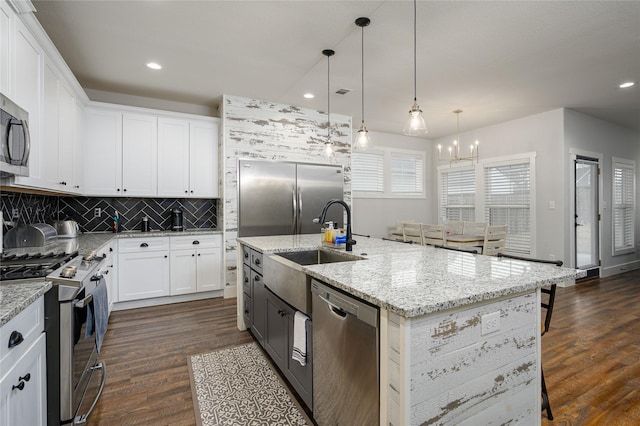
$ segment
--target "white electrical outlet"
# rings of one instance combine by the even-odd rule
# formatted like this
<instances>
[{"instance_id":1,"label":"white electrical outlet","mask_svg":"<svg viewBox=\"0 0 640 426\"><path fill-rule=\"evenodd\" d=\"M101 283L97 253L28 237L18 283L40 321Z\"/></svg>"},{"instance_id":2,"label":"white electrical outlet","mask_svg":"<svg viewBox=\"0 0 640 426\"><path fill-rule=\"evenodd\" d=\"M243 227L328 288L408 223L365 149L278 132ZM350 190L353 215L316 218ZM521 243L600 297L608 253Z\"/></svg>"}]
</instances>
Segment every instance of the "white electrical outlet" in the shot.
<instances>
[{"instance_id":1,"label":"white electrical outlet","mask_svg":"<svg viewBox=\"0 0 640 426\"><path fill-rule=\"evenodd\" d=\"M99 218L101 216L102 212L101 213L101 208L95 208L94 211L94 218Z\"/></svg>"},{"instance_id":2,"label":"white electrical outlet","mask_svg":"<svg viewBox=\"0 0 640 426\"><path fill-rule=\"evenodd\" d=\"M12 210L12 214L11 218L14 219L20 218L19 217L19 210L17 208L13 208Z\"/></svg>"},{"instance_id":3,"label":"white electrical outlet","mask_svg":"<svg viewBox=\"0 0 640 426\"><path fill-rule=\"evenodd\" d=\"M492 313L481 316L481 322L482 326L481 335L484 335L498 331L500 328L500 310Z\"/></svg>"}]
</instances>

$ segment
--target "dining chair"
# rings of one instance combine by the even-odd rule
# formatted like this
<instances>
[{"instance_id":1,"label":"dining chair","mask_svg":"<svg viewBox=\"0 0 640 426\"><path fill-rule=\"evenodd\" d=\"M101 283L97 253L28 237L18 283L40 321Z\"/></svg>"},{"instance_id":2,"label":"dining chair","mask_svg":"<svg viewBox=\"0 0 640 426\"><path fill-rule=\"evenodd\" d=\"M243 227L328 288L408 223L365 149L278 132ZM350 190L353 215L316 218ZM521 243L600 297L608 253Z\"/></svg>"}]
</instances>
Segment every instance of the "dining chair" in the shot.
<instances>
[{"instance_id":1,"label":"dining chair","mask_svg":"<svg viewBox=\"0 0 640 426\"><path fill-rule=\"evenodd\" d=\"M541 287L541 293L549 296L547 297L543 297L541 303L541 309L545 311L542 324L541 325L541 336L544 336L548 332L554 305L557 285L553 283L550 287ZM542 366L541 364L541 371L542 403L541 410L547 412L547 416L549 420L554 420L550 406L547 389ZM559 267L563 265L563 261L557 261L541 259L534 259L500 253L496 256L540 263L553 264Z\"/></svg>"},{"instance_id":2,"label":"dining chair","mask_svg":"<svg viewBox=\"0 0 640 426\"><path fill-rule=\"evenodd\" d=\"M445 227L445 237L446 235L457 234L462 234L463 232L463 227L464 221L459 221L451 220L446 222Z\"/></svg>"},{"instance_id":3,"label":"dining chair","mask_svg":"<svg viewBox=\"0 0 640 426\"><path fill-rule=\"evenodd\" d=\"M496 255L499 253L503 253L506 245L507 231L508 225L499 225L497 226L487 226L482 250L482 254L487 255Z\"/></svg>"},{"instance_id":4,"label":"dining chair","mask_svg":"<svg viewBox=\"0 0 640 426\"><path fill-rule=\"evenodd\" d=\"M444 235L445 229L444 225L421 224L422 238L422 245L439 245L441 246L445 244Z\"/></svg>"},{"instance_id":5,"label":"dining chair","mask_svg":"<svg viewBox=\"0 0 640 426\"><path fill-rule=\"evenodd\" d=\"M485 235L487 224L483 222L469 222L465 221L463 224L462 234L469 235L478 235L482 236Z\"/></svg>"},{"instance_id":6,"label":"dining chair","mask_svg":"<svg viewBox=\"0 0 640 426\"><path fill-rule=\"evenodd\" d=\"M406 242L410 242L420 244L422 245L422 239L423 241L421 224L413 222L402 222L402 226L403 240Z\"/></svg>"}]
</instances>

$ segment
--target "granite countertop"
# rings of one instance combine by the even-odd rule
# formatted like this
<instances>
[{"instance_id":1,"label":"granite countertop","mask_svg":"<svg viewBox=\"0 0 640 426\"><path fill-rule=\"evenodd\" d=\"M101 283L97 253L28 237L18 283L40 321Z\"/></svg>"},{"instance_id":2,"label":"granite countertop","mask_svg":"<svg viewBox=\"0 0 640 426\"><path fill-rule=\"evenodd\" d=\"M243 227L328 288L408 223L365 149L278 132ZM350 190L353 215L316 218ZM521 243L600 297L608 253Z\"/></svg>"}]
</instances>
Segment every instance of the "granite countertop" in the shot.
<instances>
[{"instance_id":1,"label":"granite countertop","mask_svg":"<svg viewBox=\"0 0 640 426\"><path fill-rule=\"evenodd\" d=\"M116 233L89 233L81 234L75 238L57 238L56 241L42 247L31 247L15 249L5 249L2 254L14 254L18 255L57 252L63 251L67 253L78 251L80 255L99 249L114 239L142 237L140 238L175 236L210 235L223 233L222 231L207 229L205 230L189 230L180 232L164 231L153 231L145 233L138 231ZM51 287L51 282L40 280L16 282L6 281L0 283L0 327L17 315Z\"/></svg>"},{"instance_id":2,"label":"granite countertop","mask_svg":"<svg viewBox=\"0 0 640 426\"><path fill-rule=\"evenodd\" d=\"M574 279L586 275L583 271L543 264L490 256L477 255L426 246L414 245L363 237L359 237L351 253L365 258L363 260L303 266L303 271L311 276L397 314L409 318L470 304L534 290L542 286ZM319 248L320 236L316 234L296 236L249 237L238 238L239 242L262 252L266 255L274 253Z\"/></svg>"},{"instance_id":3,"label":"granite countertop","mask_svg":"<svg viewBox=\"0 0 640 426\"><path fill-rule=\"evenodd\" d=\"M17 315L51 288L51 281L42 281L23 282L15 284L3 283L0 286L0 326L4 325Z\"/></svg>"}]
</instances>

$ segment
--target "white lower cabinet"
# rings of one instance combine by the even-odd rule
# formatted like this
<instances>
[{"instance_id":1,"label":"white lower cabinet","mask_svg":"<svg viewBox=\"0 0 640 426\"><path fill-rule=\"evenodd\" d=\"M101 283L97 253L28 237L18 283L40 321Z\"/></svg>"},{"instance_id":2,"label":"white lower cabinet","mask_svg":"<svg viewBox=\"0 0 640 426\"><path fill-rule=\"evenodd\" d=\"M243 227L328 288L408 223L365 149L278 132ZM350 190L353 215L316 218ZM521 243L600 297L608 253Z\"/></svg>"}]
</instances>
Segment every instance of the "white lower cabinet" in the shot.
<instances>
[{"instance_id":1,"label":"white lower cabinet","mask_svg":"<svg viewBox=\"0 0 640 426\"><path fill-rule=\"evenodd\" d=\"M171 294L174 295L223 289L222 264L222 235L207 235L205 236L187 236L171 237Z\"/></svg>"},{"instance_id":2,"label":"white lower cabinet","mask_svg":"<svg viewBox=\"0 0 640 426\"><path fill-rule=\"evenodd\" d=\"M42 332L36 341L4 376L0 381L0 425L14 425L43 426L47 424L46 415L47 411L46 400L46 335Z\"/></svg>"},{"instance_id":3,"label":"white lower cabinet","mask_svg":"<svg viewBox=\"0 0 640 426\"><path fill-rule=\"evenodd\" d=\"M168 237L153 237L149 238L128 238L119 240L118 257L118 302L165 296L170 295L170 270Z\"/></svg>"},{"instance_id":4,"label":"white lower cabinet","mask_svg":"<svg viewBox=\"0 0 640 426\"><path fill-rule=\"evenodd\" d=\"M108 300L109 307L108 312L111 313L114 303L118 301L118 288L116 241L110 241L110 242L98 250L98 255L105 258L103 265L100 269L99 273L104 277L107 288Z\"/></svg>"}]
</instances>

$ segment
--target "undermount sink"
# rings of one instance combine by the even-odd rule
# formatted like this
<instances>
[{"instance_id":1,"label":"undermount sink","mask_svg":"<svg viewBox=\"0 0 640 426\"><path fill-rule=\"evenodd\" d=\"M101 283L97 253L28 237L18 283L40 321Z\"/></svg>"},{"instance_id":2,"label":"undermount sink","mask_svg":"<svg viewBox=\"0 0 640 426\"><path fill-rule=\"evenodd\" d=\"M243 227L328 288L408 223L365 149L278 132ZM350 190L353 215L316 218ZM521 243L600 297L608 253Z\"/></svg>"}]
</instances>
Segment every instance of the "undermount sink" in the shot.
<instances>
[{"instance_id":1,"label":"undermount sink","mask_svg":"<svg viewBox=\"0 0 640 426\"><path fill-rule=\"evenodd\" d=\"M292 306L306 314L311 314L310 278L303 270L303 266L362 260L365 258L346 253L319 249L290 252L275 253L264 257L263 280L266 287Z\"/></svg>"},{"instance_id":2,"label":"undermount sink","mask_svg":"<svg viewBox=\"0 0 640 426\"><path fill-rule=\"evenodd\" d=\"M300 265L309 265L341 262L361 260L364 258L357 256L339 252L318 249L316 250L309 250L280 253L276 256L280 256L293 262Z\"/></svg>"}]
</instances>

